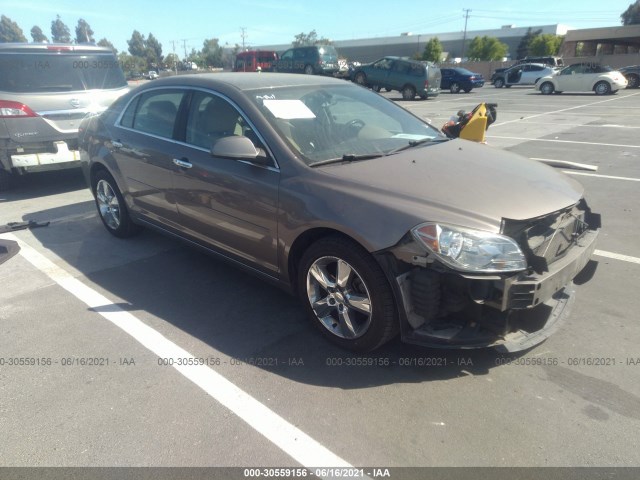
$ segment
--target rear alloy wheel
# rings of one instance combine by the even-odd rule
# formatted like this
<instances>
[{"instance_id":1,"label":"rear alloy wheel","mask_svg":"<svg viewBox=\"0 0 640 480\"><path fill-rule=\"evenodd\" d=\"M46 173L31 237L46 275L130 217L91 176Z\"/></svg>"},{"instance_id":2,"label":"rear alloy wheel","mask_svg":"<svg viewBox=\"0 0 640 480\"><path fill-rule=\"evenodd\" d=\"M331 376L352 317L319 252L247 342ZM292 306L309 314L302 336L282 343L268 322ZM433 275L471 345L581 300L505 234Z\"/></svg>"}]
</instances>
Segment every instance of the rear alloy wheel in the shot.
<instances>
[{"instance_id":1,"label":"rear alloy wheel","mask_svg":"<svg viewBox=\"0 0 640 480\"><path fill-rule=\"evenodd\" d=\"M415 98L416 92L415 88L410 85L404 86L401 92L402 94L402 98L405 100L412 100Z\"/></svg>"},{"instance_id":2,"label":"rear alloy wheel","mask_svg":"<svg viewBox=\"0 0 640 480\"><path fill-rule=\"evenodd\" d=\"M450 85L450 92L456 94L454 93L459 93L461 89L458 83L455 82Z\"/></svg>"},{"instance_id":3,"label":"rear alloy wheel","mask_svg":"<svg viewBox=\"0 0 640 480\"><path fill-rule=\"evenodd\" d=\"M104 170L99 170L95 176L93 184L93 192L100 217L107 230L113 235L120 238L126 238L132 236L138 232L140 228L132 222L129 216L127 208L121 193L117 186L116 182L110 174Z\"/></svg>"},{"instance_id":4,"label":"rear alloy wheel","mask_svg":"<svg viewBox=\"0 0 640 480\"><path fill-rule=\"evenodd\" d=\"M640 85L640 76L634 74L630 74L627 78L628 83L627 88L638 88Z\"/></svg>"},{"instance_id":5,"label":"rear alloy wheel","mask_svg":"<svg viewBox=\"0 0 640 480\"><path fill-rule=\"evenodd\" d=\"M354 81L355 79L355 83L360 84L358 85L366 86L367 82L366 78L366 74L363 72L358 72L355 76Z\"/></svg>"},{"instance_id":6,"label":"rear alloy wheel","mask_svg":"<svg viewBox=\"0 0 640 480\"><path fill-rule=\"evenodd\" d=\"M594 92L598 95L606 95L610 93L611 93L611 88L610 84L605 81L599 81L594 87Z\"/></svg>"},{"instance_id":7,"label":"rear alloy wheel","mask_svg":"<svg viewBox=\"0 0 640 480\"><path fill-rule=\"evenodd\" d=\"M314 70L312 65L306 65L304 69L304 73L308 75L310 75L314 74Z\"/></svg>"},{"instance_id":8,"label":"rear alloy wheel","mask_svg":"<svg viewBox=\"0 0 640 480\"><path fill-rule=\"evenodd\" d=\"M504 80L501 78L496 78L498 79L494 80L493 84L495 88L502 88L504 85Z\"/></svg>"},{"instance_id":9,"label":"rear alloy wheel","mask_svg":"<svg viewBox=\"0 0 640 480\"><path fill-rule=\"evenodd\" d=\"M544 82L540 87L540 92L545 95L548 95L553 93L555 89L552 83L550 82Z\"/></svg>"},{"instance_id":10,"label":"rear alloy wheel","mask_svg":"<svg viewBox=\"0 0 640 480\"><path fill-rule=\"evenodd\" d=\"M313 322L330 341L343 348L358 352L365 352L375 349L389 340L396 334L398 322L395 303L391 288L381 268L371 255L354 242L340 236L333 236L318 240L304 254L301 260L298 281L298 291L308 313Z\"/></svg>"}]
</instances>

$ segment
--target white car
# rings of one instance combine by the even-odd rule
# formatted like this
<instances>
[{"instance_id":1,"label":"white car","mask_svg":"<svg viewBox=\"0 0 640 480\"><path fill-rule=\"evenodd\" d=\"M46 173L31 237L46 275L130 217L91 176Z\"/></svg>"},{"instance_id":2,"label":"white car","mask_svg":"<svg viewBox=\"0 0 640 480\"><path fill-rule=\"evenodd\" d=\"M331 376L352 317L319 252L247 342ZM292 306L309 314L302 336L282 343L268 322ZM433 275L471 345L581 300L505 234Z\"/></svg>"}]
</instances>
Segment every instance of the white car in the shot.
<instances>
[{"instance_id":1,"label":"white car","mask_svg":"<svg viewBox=\"0 0 640 480\"><path fill-rule=\"evenodd\" d=\"M627 80L621 72L614 70L609 67L591 63L576 63L565 68L555 75L542 78L536 83L536 87L542 94L561 93L564 91L581 92L588 92L592 91L599 95L603 95L615 93L620 89L627 87Z\"/></svg>"},{"instance_id":2,"label":"white car","mask_svg":"<svg viewBox=\"0 0 640 480\"><path fill-rule=\"evenodd\" d=\"M494 87L499 88L505 87L509 88L513 85L533 85L541 78L555 75L559 69L547 65L535 63L522 63L513 66L495 75L493 82Z\"/></svg>"}]
</instances>

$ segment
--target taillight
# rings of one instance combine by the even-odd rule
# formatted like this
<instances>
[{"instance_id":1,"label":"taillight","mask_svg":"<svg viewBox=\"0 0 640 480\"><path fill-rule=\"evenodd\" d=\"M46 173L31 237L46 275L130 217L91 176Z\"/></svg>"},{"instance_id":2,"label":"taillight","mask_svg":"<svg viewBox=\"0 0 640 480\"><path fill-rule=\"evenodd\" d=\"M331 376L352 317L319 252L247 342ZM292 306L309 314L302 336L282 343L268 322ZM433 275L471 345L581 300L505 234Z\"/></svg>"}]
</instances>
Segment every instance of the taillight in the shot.
<instances>
[{"instance_id":1,"label":"taillight","mask_svg":"<svg viewBox=\"0 0 640 480\"><path fill-rule=\"evenodd\" d=\"M424 86L425 90L428 90L429 86L429 81L427 80L425 80Z\"/></svg>"},{"instance_id":2,"label":"taillight","mask_svg":"<svg viewBox=\"0 0 640 480\"><path fill-rule=\"evenodd\" d=\"M74 49L74 47L70 46L46 46L47 50L62 51L73 51Z\"/></svg>"},{"instance_id":3,"label":"taillight","mask_svg":"<svg viewBox=\"0 0 640 480\"><path fill-rule=\"evenodd\" d=\"M19 118L37 117L38 115L26 105L22 103L13 101L0 100L0 118L12 118L21 117Z\"/></svg>"}]
</instances>

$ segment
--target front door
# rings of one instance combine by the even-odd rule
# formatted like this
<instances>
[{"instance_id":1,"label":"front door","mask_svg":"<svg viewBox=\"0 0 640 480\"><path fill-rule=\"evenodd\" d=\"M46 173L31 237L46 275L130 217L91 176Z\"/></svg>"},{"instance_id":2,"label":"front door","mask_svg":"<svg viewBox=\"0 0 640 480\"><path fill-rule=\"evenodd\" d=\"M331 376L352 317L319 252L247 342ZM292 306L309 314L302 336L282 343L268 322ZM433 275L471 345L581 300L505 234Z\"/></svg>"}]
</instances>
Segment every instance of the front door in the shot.
<instances>
[{"instance_id":1,"label":"front door","mask_svg":"<svg viewBox=\"0 0 640 480\"><path fill-rule=\"evenodd\" d=\"M213 157L210 151L213 143L220 138L233 135L243 135L251 139L258 148L262 147L259 139L235 106L224 98L209 92L195 91L191 100L187 119L185 141L188 145L183 146L178 160L181 168L175 175L176 198L181 224L188 234L228 255L253 264L257 269L273 274L277 269L277 220L279 173L274 163L269 167L235 159Z\"/></svg>"}]
</instances>

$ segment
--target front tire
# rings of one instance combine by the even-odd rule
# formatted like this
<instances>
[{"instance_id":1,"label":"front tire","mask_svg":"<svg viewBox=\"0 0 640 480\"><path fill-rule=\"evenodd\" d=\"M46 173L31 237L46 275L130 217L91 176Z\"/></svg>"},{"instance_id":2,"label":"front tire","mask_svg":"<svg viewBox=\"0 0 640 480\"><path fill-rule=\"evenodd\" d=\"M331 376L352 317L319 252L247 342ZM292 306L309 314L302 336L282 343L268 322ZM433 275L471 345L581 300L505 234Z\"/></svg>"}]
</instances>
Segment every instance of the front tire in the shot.
<instances>
[{"instance_id":1,"label":"front tire","mask_svg":"<svg viewBox=\"0 0 640 480\"><path fill-rule=\"evenodd\" d=\"M99 170L96 174L92 183L92 189L99 215L106 229L113 235L119 238L128 238L139 232L140 228L132 222L122 195L113 177L106 170Z\"/></svg>"},{"instance_id":2,"label":"front tire","mask_svg":"<svg viewBox=\"0 0 640 480\"><path fill-rule=\"evenodd\" d=\"M497 78L493 83L495 88L502 88L504 85L504 80L501 78Z\"/></svg>"},{"instance_id":3,"label":"front tire","mask_svg":"<svg viewBox=\"0 0 640 480\"><path fill-rule=\"evenodd\" d=\"M355 75L354 80L356 81L354 82L360 85L365 86L367 85L366 74L363 72L359 72Z\"/></svg>"},{"instance_id":4,"label":"front tire","mask_svg":"<svg viewBox=\"0 0 640 480\"><path fill-rule=\"evenodd\" d=\"M397 333L398 325L397 311L392 290L382 269L372 256L360 246L351 240L338 236L331 236L319 240L310 246L301 258L298 279L298 292L310 318L323 335L333 343L343 348L357 352L366 352L376 349L388 341Z\"/></svg>"},{"instance_id":5,"label":"front tire","mask_svg":"<svg viewBox=\"0 0 640 480\"><path fill-rule=\"evenodd\" d=\"M605 81L599 81L594 87L594 92L598 95L606 95L611 93L611 88L610 84Z\"/></svg>"},{"instance_id":6,"label":"front tire","mask_svg":"<svg viewBox=\"0 0 640 480\"><path fill-rule=\"evenodd\" d=\"M640 85L640 76L634 74L630 74L627 78L628 83L627 88L638 88Z\"/></svg>"}]
</instances>

